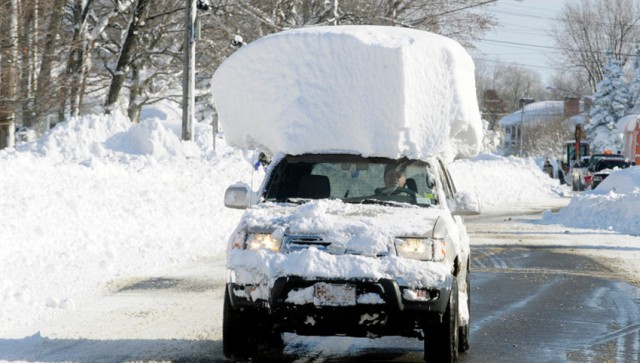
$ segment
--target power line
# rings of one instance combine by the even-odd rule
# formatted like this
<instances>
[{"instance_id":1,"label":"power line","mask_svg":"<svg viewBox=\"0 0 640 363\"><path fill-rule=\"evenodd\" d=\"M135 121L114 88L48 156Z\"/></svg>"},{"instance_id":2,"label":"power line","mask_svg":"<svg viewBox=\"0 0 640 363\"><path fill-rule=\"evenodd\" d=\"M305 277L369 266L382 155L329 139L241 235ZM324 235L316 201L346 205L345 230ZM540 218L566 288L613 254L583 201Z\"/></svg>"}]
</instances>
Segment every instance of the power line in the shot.
<instances>
[{"instance_id":1,"label":"power line","mask_svg":"<svg viewBox=\"0 0 640 363\"><path fill-rule=\"evenodd\" d=\"M581 52L585 53L606 54L608 52L596 51L590 51L578 49L571 48L567 48L551 46L540 45L515 42L503 41L487 39L483 39L483 41L492 43L513 45L537 48L548 49L559 51ZM620 53L621 56L635 56L635 54Z\"/></svg>"},{"instance_id":2,"label":"power line","mask_svg":"<svg viewBox=\"0 0 640 363\"><path fill-rule=\"evenodd\" d=\"M488 11L493 12L500 14L507 15L511 15L525 17L538 19L542 19L556 21L564 21L560 19L555 17L550 17L537 15L527 14L522 12L518 12L502 11L493 9Z\"/></svg>"},{"instance_id":3,"label":"power line","mask_svg":"<svg viewBox=\"0 0 640 363\"><path fill-rule=\"evenodd\" d=\"M485 62L510 65L516 65L529 68L537 68L553 70L559 69L553 67L536 65L526 64L511 61L511 62L506 61L494 60L485 58L477 57L473 57L473 59Z\"/></svg>"},{"instance_id":4,"label":"power line","mask_svg":"<svg viewBox=\"0 0 640 363\"><path fill-rule=\"evenodd\" d=\"M511 12L510 10L494 9L487 9L487 11L499 14L530 18L537 19L541 19L550 21L558 23L566 23L565 19L554 16L547 16L528 13L519 10L519 8L515 8ZM610 25L610 24L600 21L595 20L590 23L601 25ZM628 26L636 28L640 28L640 24L627 24ZM521 5L517 7L527 7Z\"/></svg>"}]
</instances>

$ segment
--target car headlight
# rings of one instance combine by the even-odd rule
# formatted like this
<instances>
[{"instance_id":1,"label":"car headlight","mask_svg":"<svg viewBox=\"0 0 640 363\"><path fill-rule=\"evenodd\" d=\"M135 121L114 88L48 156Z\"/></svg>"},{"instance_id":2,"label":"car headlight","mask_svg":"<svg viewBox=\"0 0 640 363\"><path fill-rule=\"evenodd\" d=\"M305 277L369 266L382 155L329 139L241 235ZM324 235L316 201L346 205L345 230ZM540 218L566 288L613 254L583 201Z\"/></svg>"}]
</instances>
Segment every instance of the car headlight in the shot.
<instances>
[{"instance_id":1,"label":"car headlight","mask_svg":"<svg viewBox=\"0 0 640 363\"><path fill-rule=\"evenodd\" d=\"M394 240L395 244L397 255L401 257L421 260L430 261L444 261L446 254L446 242L442 239L403 237L399 237Z\"/></svg>"},{"instance_id":2,"label":"car headlight","mask_svg":"<svg viewBox=\"0 0 640 363\"><path fill-rule=\"evenodd\" d=\"M264 249L274 251L279 251L281 246L282 240L274 237L271 233L248 233L245 243L245 248L249 250Z\"/></svg>"}]
</instances>

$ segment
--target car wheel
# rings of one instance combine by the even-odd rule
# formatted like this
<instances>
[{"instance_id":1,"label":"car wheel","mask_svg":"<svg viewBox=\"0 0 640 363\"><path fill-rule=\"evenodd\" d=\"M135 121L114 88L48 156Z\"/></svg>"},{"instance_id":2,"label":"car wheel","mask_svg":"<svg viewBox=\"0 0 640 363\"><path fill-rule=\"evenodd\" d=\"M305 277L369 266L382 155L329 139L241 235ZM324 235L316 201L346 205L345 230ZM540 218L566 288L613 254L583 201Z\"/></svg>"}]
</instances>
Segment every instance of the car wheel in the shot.
<instances>
[{"instance_id":1,"label":"car wheel","mask_svg":"<svg viewBox=\"0 0 640 363\"><path fill-rule=\"evenodd\" d=\"M228 287L225 291L223 310L223 325L222 338L223 352L226 357L233 360L243 360L255 356L255 350L251 348L256 346L254 336L249 328L251 327L250 320L248 317L248 312L239 309L235 309L231 306Z\"/></svg>"},{"instance_id":2,"label":"car wheel","mask_svg":"<svg viewBox=\"0 0 640 363\"><path fill-rule=\"evenodd\" d=\"M459 342L458 309L458 292L456 279L454 278L452 283L451 292L446 310L440 321L436 321L426 327L424 345L424 358L427 363L432 362L457 362Z\"/></svg>"},{"instance_id":3,"label":"car wheel","mask_svg":"<svg viewBox=\"0 0 640 363\"><path fill-rule=\"evenodd\" d=\"M470 314L471 302L471 298L470 293L471 295L470 278L470 272L471 271L467 270L466 280L467 306L469 317L468 324L459 328L459 339L458 352L463 353L469 351L470 346L469 343Z\"/></svg>"},{"instance_id":4,"label":"car wheel","mask_svg":"<svg viewBox=\"0 0 640 363\"><path fill-rule=\"evenodd\" d=\"M260 315L258 311L246 308L244 309L234 309L231 305L228 287L225 292L223 311L223 327L222 338L223 352L226 357L233 360L247 360L272 361L276 360L281 356L284 345L281 333L273 329L273 326L268 318Z\"/></svg>"}]
</instances>

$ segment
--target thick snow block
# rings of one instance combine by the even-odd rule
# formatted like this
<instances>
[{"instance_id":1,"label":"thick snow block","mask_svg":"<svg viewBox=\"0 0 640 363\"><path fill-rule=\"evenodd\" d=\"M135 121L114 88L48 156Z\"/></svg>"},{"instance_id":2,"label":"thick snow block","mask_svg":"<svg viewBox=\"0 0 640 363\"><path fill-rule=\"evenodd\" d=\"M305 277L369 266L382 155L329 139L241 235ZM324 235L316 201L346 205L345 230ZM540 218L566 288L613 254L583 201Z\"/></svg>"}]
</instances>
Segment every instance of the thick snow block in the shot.
<instances>
[{"instance_id":1,"label":"thick snow block","mask_svg":"<svg viewBox=\"0 0 640 363\"><path fill-rule=\"evenodd\" d=\"M407 157L420 159L438 154L447 159L475 156L479 151L482 141L482 126L476 98L473 61L461 45L449 38L418 30L394 27L370 26L338 26L296 29L267 36L239 49L218 68L213 77L214 102L228 143L234 146L261 149L269 153L283 152L290 154L313 152L351 151L367 156Z\"/></svg>"}]
</instances>

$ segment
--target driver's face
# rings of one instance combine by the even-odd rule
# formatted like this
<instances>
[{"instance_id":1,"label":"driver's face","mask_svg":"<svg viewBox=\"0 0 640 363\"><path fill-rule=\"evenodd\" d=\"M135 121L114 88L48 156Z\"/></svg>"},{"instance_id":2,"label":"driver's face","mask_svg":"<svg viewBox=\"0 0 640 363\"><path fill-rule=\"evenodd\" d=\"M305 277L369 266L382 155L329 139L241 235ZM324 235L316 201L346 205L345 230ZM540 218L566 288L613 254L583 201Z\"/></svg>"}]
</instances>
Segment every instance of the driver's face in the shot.
<instances>
[{"instance_id":1,"label":"driver's face","mask_svg":"<svg viewBox=\"0 0 640 363\"><path fill-rule=\"evenodd\" d=\"M399 171L393 171L393 170L385 174L385 187L404 187L406 183L406 177L403 172Z\"/></svg>"}]
</instances>

